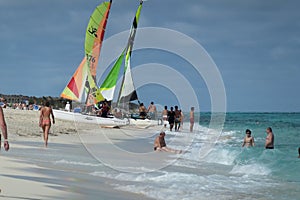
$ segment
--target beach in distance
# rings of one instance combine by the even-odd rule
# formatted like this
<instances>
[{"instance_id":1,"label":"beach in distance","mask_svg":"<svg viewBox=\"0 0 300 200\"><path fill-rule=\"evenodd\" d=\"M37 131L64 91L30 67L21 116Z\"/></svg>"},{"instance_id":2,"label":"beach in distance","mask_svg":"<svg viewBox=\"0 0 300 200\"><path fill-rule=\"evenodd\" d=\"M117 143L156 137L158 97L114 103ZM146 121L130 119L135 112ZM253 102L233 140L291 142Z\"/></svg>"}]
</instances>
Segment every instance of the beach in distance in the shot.
<instances>
[{"instance_id":1,"label":"beach in distance","mask_svg":"<svg viewBox=\"0 0 300 200\"><path fill-rule=\"evenodd\" d=\"M211 113L200 113L200 124L195 124L195 131L190 134L187 121L184 122L184 129L180 132L171 132L166 129L166 144L172 148L186 150L181 154L153 151L153 141L163 127L156 127L141 129L128 126L117 129L101 128L97 125L58 120L51 128L48 148L44 148L41 129L38 125L39 111L4 109L5 118L8 128L8 136L10 144L10 149L7 153L2 147L0 154L1 159L0 166L0 199L165 199L274 199L297 199L300 195L300 179L298 171L300 164L297 151L299 143L298 133L300 113L227 113L224 127L221 133L209 126ZM275 137L275 149L265 150L264 145L266 135L265 130L267 126L272 126ZM246 128L251 129L255 142L255 146L250 148L241 148Z\"/></svg>"}]
</instances>

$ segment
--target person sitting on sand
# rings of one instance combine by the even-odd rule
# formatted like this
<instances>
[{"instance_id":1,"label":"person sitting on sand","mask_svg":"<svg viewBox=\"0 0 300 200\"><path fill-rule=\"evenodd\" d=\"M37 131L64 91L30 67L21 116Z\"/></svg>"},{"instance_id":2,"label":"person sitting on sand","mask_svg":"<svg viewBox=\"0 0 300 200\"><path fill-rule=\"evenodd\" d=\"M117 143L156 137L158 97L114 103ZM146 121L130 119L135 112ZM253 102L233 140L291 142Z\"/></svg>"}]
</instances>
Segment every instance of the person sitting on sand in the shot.
<instances>
[{"instance_id":1,"label":"person sitting on sand","mask_svg":"<svg viewBox=\"0 0 300 200\"><path fill-rule=\"evenodd\" d=\"M168 147L167 146L165 142L164 136L165 138L165 132L162 131L159 135L159 136L156 137L154 143L154 151L164 151L174 153L180 153L183 151L179 150L175 150Z\"/></svg>"},{"instance_id":2,"label":"person sitting on sand","mask_svg":"<svg viewBox=\"0 0 300 200\"><path fill-rule=\"evenodd\" d=\"M242 145L242 147L247 146L245 147L250 147L255 146L254 139L251 135L251 130L247 129L246 130L246 135L244 139L244 141Z\"/></svg>"},{"instance_id":3,"label":"person sitting on sand","mask_svg":"<svg viewBox=\"0 0 300 200\"><path fill-rule=\"evenodd\" d=\"M48 101L44 104L46 105L41 109L40 114L39 126L42 127L43 131L43 134L45 145L46 148L48 145L48 139L49 131L51 127L51 123L50 116L51 114L52 118L53 124L55 124L55 121L52 109L50 106L50 104Z\"/></svg>"}]
</instances>

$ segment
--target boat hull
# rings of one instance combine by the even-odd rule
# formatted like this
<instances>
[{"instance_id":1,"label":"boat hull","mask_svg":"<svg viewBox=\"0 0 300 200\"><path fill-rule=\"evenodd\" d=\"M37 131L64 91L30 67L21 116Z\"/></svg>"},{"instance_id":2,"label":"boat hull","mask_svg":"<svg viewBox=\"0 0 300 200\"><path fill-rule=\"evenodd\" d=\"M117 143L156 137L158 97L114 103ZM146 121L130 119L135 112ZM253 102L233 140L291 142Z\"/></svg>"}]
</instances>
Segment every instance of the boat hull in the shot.
<instances>
[{"instance_id":1,"label":"boat hull","mask_svg":"<svg viewBox=\"0 0 300 200\"><path fill-rule=\"evenodd\" d=\"M97 124L101 126L102 127L119 127L129 125L129 120L127 119L110 118L106 118L94 116L86 115L79 113L70 112L53 109L53 111L55 118L64 120L77 122L82 123L88 123Z\"/></svg>"},{"instance_id":2,"label":"boat hull","mask_svg":"<svg viewBox=\"0 0 300 200\"><path fill-rule=\"evenodd\" d=\"M157 120L143 119L136 119L130 118L129 121L130 122L130 126L134 126L140 128L146 128L155 126L159 126L162 125L161 120Z\"/></svg>"}]
</instances>

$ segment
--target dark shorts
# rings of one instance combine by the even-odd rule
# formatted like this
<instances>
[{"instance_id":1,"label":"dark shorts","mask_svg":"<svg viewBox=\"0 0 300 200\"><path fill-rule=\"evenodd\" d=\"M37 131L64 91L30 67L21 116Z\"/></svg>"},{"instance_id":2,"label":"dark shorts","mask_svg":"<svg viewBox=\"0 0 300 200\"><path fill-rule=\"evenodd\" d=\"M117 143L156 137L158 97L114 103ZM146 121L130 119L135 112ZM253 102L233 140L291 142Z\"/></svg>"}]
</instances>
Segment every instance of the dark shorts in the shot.
<instances>
[{"instance_id":1,"label":"dark shorts","mask_svg":"<svg viewBox=\"0 0 300 200\"><path fill-rule=\"evenodd\" d=\"M266 149L274 149L274 147L266 147Z\"/></svg>"}]
</instances>

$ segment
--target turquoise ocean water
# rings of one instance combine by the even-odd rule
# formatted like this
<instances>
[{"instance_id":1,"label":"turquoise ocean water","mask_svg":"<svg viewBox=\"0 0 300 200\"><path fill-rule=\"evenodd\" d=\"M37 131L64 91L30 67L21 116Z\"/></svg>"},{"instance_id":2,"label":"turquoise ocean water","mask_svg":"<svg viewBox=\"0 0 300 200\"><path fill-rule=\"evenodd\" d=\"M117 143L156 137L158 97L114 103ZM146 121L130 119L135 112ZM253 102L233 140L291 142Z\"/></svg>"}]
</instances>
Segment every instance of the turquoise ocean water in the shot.
<instances>
[{"instance_id":1,"label":"turquoise ocean water","mask_svg":"<svg viewBox=\"0 0 300 200\"><path fill-rule=\"evenodd\" d=\"M189 144L189 148L187 152L181 155L170 154L169 158L173 161L168 165L149 173L132 173L115 170L105 166L86 152L82 145L65 145L50 143L51 148L43 152L43 156L33 148L22 149L12 148L10 155L53 169L63 170L72 174L65 173L61 176L72 176L80 174L77 180L85 180L87 184L74 183L70 177L54 179L59 184L63 178L67 184L81 191L78 195L83 195L88 199L97 199L97 190L92 191L95 196L89 196L92 187L87 182L92 181L93 187L97 188L97 180L103 184L103 179L109 179L108 183L113 189L141 194L154 199L170 200L177 199L213 199L223 200L240 199L246 200L253 199L262 199L279 200L283 199L296 200L300 199L300 158L298 158L298 147L300 147L300 113L227 113L223 129L219 138L211 147L205 156L201 155L201 149L213 140L208 135L215 130L209 128L211 113L200 113L200 123L195 126L196 132L190 134L188 129L188 122L184 122L184 129L180 132L173 132L167 131L166 141L171 148L181 149L185 148L181 142L184 135L193 134L194 138L193 142ZM270 150L263 149L266 135L265 131L266 127L272 127L275 138L275 150ZM254 137L256 146L251 148L241 148L246 129L251 129ZM137 140L138 148L144 148L144 152L151 151L154 138L156 134ZM135 144L136 137L129 141L122 141L123 146ZM141 162L136 168L138 172L145 167ZM35 146L42 143L23 143L22 145ZM86 186L86 189L79 189ZM79 200L83 196L78 196Z\"/></svg>"}]
</instances>

